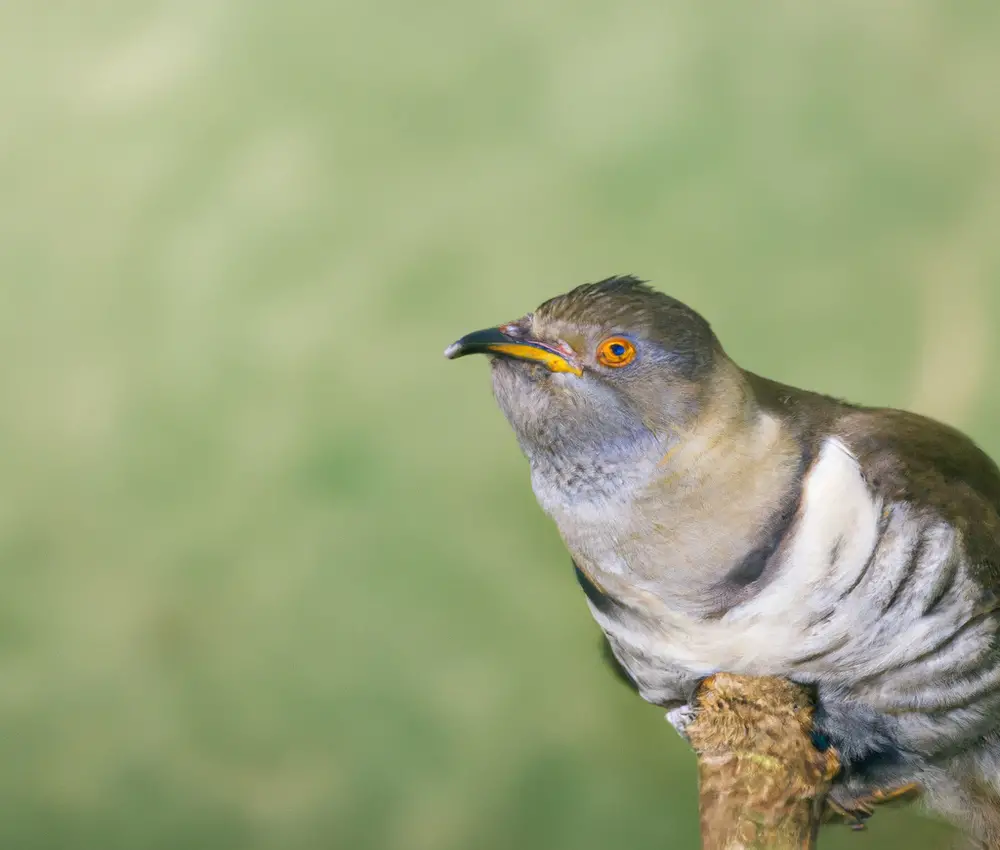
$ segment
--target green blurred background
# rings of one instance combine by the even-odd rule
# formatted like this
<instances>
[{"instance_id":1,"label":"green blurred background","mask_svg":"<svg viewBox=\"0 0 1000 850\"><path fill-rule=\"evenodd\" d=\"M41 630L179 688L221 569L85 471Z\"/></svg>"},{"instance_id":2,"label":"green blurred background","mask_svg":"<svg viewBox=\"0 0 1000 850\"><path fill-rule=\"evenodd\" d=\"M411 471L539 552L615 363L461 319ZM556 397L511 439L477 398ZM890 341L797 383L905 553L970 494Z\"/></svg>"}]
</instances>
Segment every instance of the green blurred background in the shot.
<instances>
[{"instance_id":1,"label":"green blurred background","mask_svg":"<svg viewBox=\"0 0 1000 850\"><path fill-rule=\"evenodd\" d=\"M225 1L23 0L0 5L0 561L0 846L16 848L355 848L381 850L684 848L697 846L694 762L662 717L615 682L599 661L597 635L555 532L536 507L516 444L491 399L485 362L446 363L441 350L463 332L516 316L577 283L632 271L705 312L740 363L777 378L866 402L908 406L960 425L1000 456L1000 400L993 329L1000 318L1000 10L995 2L570 3ZM868 834L828 831L825 848L944 847L947 830L912 813L880 813Z\"/></svg>"}]
</instances>

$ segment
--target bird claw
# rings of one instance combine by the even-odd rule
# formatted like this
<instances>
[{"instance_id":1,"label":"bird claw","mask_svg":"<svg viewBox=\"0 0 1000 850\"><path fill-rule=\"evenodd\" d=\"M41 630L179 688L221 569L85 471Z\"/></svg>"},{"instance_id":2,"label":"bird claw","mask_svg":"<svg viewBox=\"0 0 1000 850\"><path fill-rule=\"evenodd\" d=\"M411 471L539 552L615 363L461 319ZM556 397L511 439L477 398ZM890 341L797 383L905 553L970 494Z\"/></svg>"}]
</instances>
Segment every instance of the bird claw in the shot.
<instances>
[{"instance_id":1,"label":"bird claw","mask_svg":"<svg viewBox=\"0 0 1000 850\"><path fill-rule=\"evenodd\" d=\"M918 796L921 790L917 783L910 783L903 786L885 790L877 789L866 795L857 797L846 794L842 788L834 788L826 800L828 819L840 818L854 830L862 830L866 828L865 822L875 813L874 807L898 801L909 801Z\"/></svg>"},{"instance_id":2,"label":"bird claw","mask_svg":"<svg viewBox=\"0 0 1000 850\"><path fill-rule=\"evenodd\" d=\"M690 739L686 731L688 727L694 720L696 716L696 710L691 704L685 704L667 712L665 717L683 739L690 742Z\"/></svg>"},{"instance_id":3,"label":"bird claw","mask_svg":"<svg viewBox=\"0 0 1000 850\"><path fill-rule=\"evenodd\" d=\"M827 813L827 820L833 820L840 819L853 830L860 831L866 829L865 822L875 813L865 801L858 799L846 801L843 805L831 796L826 799Z\"/></svg>"}]
</instances>

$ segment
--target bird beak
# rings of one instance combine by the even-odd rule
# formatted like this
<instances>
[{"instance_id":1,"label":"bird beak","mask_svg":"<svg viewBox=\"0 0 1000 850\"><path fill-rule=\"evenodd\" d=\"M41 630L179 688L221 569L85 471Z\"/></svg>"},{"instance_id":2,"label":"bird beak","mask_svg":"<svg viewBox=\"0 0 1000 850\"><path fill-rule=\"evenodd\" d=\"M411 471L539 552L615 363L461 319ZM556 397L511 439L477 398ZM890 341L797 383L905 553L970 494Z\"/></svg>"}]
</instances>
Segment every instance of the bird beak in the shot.
<instances>
[{"instance_id":1,"label":"bird beak","mask_svg":"<svg viewBox=\"0 0 1000 850\"><path fill-rule=\"evenodd\" d=\"M444 355L449 359L455 359L469 354L486 353L541 363L554 372L570 373L579 376L583 374L580 366L570 360L568 355L542 342L510 336L498 327L469 333L447 348Z\"/></svg>"}]
</instances>

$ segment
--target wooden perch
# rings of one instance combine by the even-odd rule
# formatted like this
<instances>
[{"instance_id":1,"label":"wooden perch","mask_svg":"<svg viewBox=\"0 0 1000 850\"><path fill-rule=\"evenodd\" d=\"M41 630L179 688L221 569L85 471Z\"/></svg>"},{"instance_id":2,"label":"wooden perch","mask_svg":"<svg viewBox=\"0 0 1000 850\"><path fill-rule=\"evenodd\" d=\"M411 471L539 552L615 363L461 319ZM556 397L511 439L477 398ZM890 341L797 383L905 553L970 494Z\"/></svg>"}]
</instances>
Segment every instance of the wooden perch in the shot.
<instances>
[{"instance_id":1,"label":"wooden perch","mask_svg":"<svg viewBox=\"0 0 1000 850\"><path fill-rule=\"evenodd\" d=\"M815 747L811 737L813 705L807 689L784 680L717 674L704 682L696 697L696 715L686 731L698 756L702 847L708 850L812 850L822 818L826 793L839 767L833 749L821 754Z\"/></svg>"}]
</instances>

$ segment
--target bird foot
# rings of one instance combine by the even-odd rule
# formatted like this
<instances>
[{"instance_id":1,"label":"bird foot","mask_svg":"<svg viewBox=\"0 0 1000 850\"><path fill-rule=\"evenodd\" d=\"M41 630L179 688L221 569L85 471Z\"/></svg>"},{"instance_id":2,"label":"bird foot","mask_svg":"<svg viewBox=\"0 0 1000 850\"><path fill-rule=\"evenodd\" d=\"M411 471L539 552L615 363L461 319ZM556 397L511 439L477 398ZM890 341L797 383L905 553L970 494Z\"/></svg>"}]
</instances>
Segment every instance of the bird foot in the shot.
<instances>
[{"instance_id":1,"label":"bird foot","mask_svg":"<svg viewBox=\"0 0 1000 850\"><path fill-rule=\"evenodd\" d=\"M683 739L690 742L690 739L686 731L688 727L694 720L697 713L695 708L688 703L667 712L666 718Z\"/></svg>"},{"instance_id":2,"label":"bird foot","mask_svg":"<svg viewBox=\"0 0 1000 850\"><path fill-rule=\"evenodd\" d=\"M842 787L833 787L826 801L828 819L841 820L856 830L865 829L865 823L874 813L874 807L894 802L909 802L919 796L921 789L917 783L910 783L903 786L885 790L877 789L866 795L856 796L849 793Z\"/></svg>"}]
</instances>

